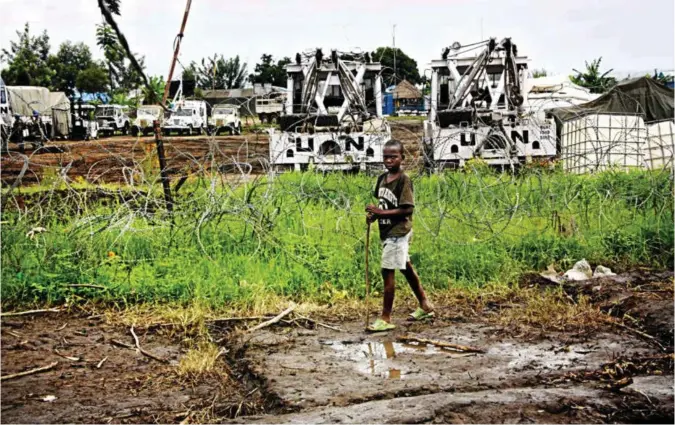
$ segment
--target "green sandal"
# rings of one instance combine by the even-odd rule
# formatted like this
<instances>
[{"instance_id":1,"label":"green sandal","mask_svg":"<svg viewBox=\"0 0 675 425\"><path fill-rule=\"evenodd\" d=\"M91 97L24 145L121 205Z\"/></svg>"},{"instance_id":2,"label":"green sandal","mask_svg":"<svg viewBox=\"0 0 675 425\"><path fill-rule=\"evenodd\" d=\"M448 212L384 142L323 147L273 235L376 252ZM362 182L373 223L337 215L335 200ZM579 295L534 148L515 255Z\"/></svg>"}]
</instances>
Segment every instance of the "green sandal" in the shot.
<instances>
[{"instance_id":1,"label":"green sandal","mask_svg":"<svg viewBox=\"0 0 675 425\"><path fill-rule=\"evenodd\" d=\"M425 312L422 308L418 307L414 312L409 315L409 320L415 321L419 321L433 318L435 315L434 311L429 312Z\"/></svg>"},{"instance_id":2,"label":"green sandal","mask_svg":"<svg viewBox=\"0 0 675 425\"><path fill-rule=\"evenodd\" d=\"M367 330L371 332L380 332L387 331L395 329L396 326L381 319L377 319L377 320L367 327Z\"/></svg>"}]
</instances>

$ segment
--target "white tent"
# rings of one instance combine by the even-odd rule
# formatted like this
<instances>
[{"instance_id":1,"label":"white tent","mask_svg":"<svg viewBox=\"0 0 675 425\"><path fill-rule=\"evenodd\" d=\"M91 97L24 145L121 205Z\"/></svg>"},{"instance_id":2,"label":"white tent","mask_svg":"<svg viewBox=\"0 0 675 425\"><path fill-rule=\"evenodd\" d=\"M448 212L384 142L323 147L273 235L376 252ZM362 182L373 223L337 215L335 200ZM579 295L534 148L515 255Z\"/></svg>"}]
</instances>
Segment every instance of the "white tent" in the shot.
<instances>
[{"instance_id":1,"label":"white tent","mask_svg":"<svg viewBox=\"0 0 675 425\"><path fill-rule=\"evenodd\" d=\"M527 80L526 87L527 99L525 107L538 118L543 120L545 116L545 111L552 108L572 106L581 104L596 99L599 95L590 93L590 90L575 84L565 75L549 76L531 79Z\"/></svg>"}]
</instances>

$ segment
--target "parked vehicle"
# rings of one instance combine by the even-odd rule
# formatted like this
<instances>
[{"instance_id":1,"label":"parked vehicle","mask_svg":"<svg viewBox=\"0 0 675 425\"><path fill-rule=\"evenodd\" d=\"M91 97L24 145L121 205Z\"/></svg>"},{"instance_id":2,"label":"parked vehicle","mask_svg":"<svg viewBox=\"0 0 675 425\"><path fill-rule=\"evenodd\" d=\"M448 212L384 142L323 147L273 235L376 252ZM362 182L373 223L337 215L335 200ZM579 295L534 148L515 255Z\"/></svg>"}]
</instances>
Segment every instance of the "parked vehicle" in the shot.
<instances>
[{"instance_id":1,"label":"parked vehicle","mask_svg":"<svg viewBox=\"0 0 675 425\"><path fill-rule=\"evenodd\" d=\"M202 134L208 125L207 118L207 110L206 101L186 100L177 102L169 118L162 127L163 133L168 134L174 132L180 134Z\"/></svg>"},{"instance_id":2,"label":"parked vehicle","mask_svg":"<svg viewBox=\"0 0 675 425\"><path fill-rule=\"evenodd\" d=\"M98 123L95 119L95 106L86 104L73 105L72 116L72 120L71 139L76 140L85 140L98 139L98 134L99 130Z\"/></svg>"},{"instance_id":3,"label":"parked vehicle","mask_svg":"<svg viewBox=\"0 0 675 425\"><path fill-rule=\"evenodd\" d=\"M126 107L119 105L100 105L96 107L95 117L98 124L100 133L110 136L117 132L121 132L124 135L129 134L131 126L129 118L125 111Z\"/></svg>"},{"instance_id":4,"label":"parked vehicle","mask_svg":"<svg viewBox=\"0 0 675 425\"><path fill-rule=\"evenodd\" d=\"M218 105L213 108L211 116L208 120L209 124L208 127L210 135L211 134L219 135L220 133L225 132L231 135L236 133L237 134L241 134L241 123L238 106L226 104L227 105Z\"/></svg>"},{"instance_id":5,"label":"parked vehicle","mask_svg":"<svg viewBox=\"0 0 675 425\"><path fill-rule=\"evenodd\" d=\"M262 124L263 123L267 123L276 124L280 115L282 115L284 108L284 98L283 94L279 94L275 95L271 95L268 97L264 97L256 98L255 106L255 110Z\"/></svg>"},{"instance_id":6,"label":"parked vehicle","mask_svg":"<svg viewBox=\"0 0 675 425\"><path fill-rule=\"evenodd\" d=\"M158 105L142 105L137 111L137 116L133 121L131 129L131 133L135 136L139 134L146 136L153 133L153 122L157 119L160 123L160 128L163 126L164 114L162 107Z\"/></svg>"}]
</instances>

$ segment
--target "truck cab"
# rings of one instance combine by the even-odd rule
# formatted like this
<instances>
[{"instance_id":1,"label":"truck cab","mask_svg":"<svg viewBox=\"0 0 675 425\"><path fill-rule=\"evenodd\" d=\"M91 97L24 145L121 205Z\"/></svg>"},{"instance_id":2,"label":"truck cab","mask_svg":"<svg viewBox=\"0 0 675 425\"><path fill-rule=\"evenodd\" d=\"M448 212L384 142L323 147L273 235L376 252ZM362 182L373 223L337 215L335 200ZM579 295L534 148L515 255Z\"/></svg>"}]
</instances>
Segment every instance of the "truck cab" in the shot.
<instances>
[{"instance_id":1,"label":"truck cab","mask_svg":"<svg viewBox=\"0 0 675 425\"><path fill-rule=\"evenodd\" d=\"M120 105L100 105L96 107L95 117L99 127L99 132L106 135L112 135L118 131L125 135L129 133L131 125L130 124L130 119L124 110L125 108Z\"/></svg>"},{"instance_id":2,"label":"truck cab","mask_svg":"<svg viewBox=\"0 0 675 425\"><path fill-rule=\"evenodd\" d=\"M185 134L190 135L195 134L203 134L204 131L208 124L207 119L207 111L206 102L202 101L181 101L176 104L173 109L168 120L167 120L162 128L163 133L168 134L174 132L180 134Z\"/></svg>"},{"instance_id":3,"label":"truck cab","mask_svg":"<svg viewBox=\"0 0 675 425\"><path fill-rule=\"evenodd\" d=\"M164 114L161 106L157 105L142 105L137 111L137 117L135 118L131 127L131 131L134 136L141 134L145 136L153 133L153 122L157 119L160 123L160 128L163 124Z\"/></svg>"},{"instance_id":4,"label":"truck cab","mask_svg":"<svg viewBox=\"0 0 675 425\"><path fill-rule=\"evenodd\" d=\"M226 105L218 105L213 108L209 122L208 128L210 134L218 135L224 132L231 135L241 133L241 124L238 106L225 104Z\"/></svg>"}]
</instances>

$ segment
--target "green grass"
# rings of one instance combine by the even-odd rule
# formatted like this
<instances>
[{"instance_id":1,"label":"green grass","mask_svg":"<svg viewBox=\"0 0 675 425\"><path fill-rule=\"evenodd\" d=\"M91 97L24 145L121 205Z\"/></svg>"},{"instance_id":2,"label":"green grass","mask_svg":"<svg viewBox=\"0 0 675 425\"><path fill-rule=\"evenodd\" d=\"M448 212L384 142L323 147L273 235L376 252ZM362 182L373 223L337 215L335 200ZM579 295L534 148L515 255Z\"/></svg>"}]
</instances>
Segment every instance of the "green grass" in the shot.
<instances>
[{"instance_id":1,"label":"green grass","mask_svg":"<svg viewBox=\"0 0 675 425\"><path fill-rule=\"evenodd\" d=\"M202 303L217 308L228 304L253 305L262 297L275 296L328 303L337 297L364 295L365 205L372 202L373 177L290 173L270 181L264 178L234 187L199 179L185 185L177 202L173 224L163 211L160 188L145 189L146 197L126 202L119 198L85 197L84 192L68 195L47 190L26 195L22 212L12 209L12 201L2 213L2 307L55 304L82 299L125 305L148 302ZM673 266L673 186L668 173L638 172L578 176L529 172L517 177L505 175L458 173L414 178L416 201L411 256L425 287L434 292L454 285L475 286L513 283L524 271L541 270L552 264L563 270L582 259L620 269L640 265L660 268ZM371 242L371 280L380 288L378 232L374 229ZM67 287L82 283L102 285L108 290ZM48 230L31 238L25 235L38 225Z\"/></svg>"}]
</instances>

